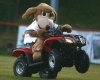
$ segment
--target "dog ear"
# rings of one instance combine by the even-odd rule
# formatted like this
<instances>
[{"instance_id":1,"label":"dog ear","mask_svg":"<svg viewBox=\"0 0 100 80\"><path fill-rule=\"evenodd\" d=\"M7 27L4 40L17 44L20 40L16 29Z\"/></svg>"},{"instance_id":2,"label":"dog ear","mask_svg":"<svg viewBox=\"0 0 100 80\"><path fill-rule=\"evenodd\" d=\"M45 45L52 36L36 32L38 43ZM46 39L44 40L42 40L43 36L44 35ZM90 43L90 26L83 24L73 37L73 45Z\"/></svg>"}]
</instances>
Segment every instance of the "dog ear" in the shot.
<instances>
[{"instance_id":1,"label":"dog ear","mask_svg":"<svg viewBox=\"0 0 100 80\"><path fill-rule=\"evenodd\" d=\"M22 14L22 19L26 19L31 17L32 15L36 13L37 9L37 7L30 7L30 9L29 7L23 15Z\"/></svg>"},{"instance_id":2,"label":"dog ear","mask_svg":"<svg viewBox=\"0 0 100 80\"><path fill-rule=\"evenodd\" d=\"M52 17L55 22L57 19L57 14L55 10L52 12L53 16L54 17Z\"/></svg>"}]
</instances>

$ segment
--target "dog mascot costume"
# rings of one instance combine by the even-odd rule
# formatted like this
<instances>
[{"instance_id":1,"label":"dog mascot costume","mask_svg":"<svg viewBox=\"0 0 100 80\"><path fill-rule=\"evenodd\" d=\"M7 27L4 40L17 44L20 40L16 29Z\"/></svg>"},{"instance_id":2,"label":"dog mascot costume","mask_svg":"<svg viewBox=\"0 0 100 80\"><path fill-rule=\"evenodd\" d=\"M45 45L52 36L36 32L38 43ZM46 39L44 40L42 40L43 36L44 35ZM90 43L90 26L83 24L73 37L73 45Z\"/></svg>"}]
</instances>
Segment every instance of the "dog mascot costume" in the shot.
<instances>
[{"instance_id":1,"label":"dog mascot costume","mask_svg":"<svg viewBox=\"0 0 100 80\"><path fill-rule=\"evenodd\" d=\"M34 16L33 21L27 28L25 32L24 40L24 44L28 43L29 44L31 49L32 49L33 57L33 61L37 60L41 60L42 58L41 52L43 47L43 41L47 38L49 37L47 32L46 30L46 26L50 26L50 28L52 28L59 29L63 31L67 31L69 33L71 32L72 28L71 26L67 24L63 25L59 25L55 23L53 22L55 22L57 18L57 14L56 12L52 7L45 3L40 3L39 5L35 7L31 7L27 9L25 13L22 15L22 19L27 19L33 16Z\"/></svg>"}]
</instances>

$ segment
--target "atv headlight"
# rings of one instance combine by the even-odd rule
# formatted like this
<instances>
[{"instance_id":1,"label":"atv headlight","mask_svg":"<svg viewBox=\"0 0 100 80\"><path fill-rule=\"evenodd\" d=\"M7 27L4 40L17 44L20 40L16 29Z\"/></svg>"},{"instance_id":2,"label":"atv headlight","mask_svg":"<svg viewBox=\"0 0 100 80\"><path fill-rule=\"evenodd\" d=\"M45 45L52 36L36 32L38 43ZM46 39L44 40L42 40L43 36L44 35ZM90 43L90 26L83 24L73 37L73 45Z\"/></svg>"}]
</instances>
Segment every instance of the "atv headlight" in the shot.
<instances>
[{"instance_id":1,"label":"atv headlight","mask_svg":"<svg viewBox=\"0 0 100 80\"><path fill-rule=\"evenodd\" d=\"M73 43L73 41L69 39L65 39L66 42L69 43Z\"/></svg>"},{"instance_id":2,"label":"atv headlight","mask_svg":"<svg viewBox=\"0 0 100 80\"><path fill-rule=\"evenodd\" d=\"M80 38L79 36L80 41L82 44L86 44L86 39L85 38L81 36Z\"/></svg>"},{"instance_id":3,"label":"atv headlight","mask_svg":"<svg viewBox=\"0 0 100 80\"><path fill-rule=\"evenodd\" d=\"M65 37L65 41L68 43L75 43L75 40L73 38L69 37Z\"/></svg>"}]
</instances>

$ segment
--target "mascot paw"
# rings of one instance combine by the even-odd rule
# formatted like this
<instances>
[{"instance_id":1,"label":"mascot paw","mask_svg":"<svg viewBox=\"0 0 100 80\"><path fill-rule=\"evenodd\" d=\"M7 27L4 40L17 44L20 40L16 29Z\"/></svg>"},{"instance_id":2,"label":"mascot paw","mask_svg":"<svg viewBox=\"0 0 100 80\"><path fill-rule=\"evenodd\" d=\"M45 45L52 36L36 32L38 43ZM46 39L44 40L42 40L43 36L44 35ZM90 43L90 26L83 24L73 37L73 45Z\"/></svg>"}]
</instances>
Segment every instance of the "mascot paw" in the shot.
<instances>
[{"instance_id":1,"label":"mascot paw","mask_svg":"<svg viewBox=\"0 0 100 80\"><path fill-rule=\"evenodd\" d=\"M62 26L62 31L67 31L69 34L72 30L72 29L71 25L67 24L66 24Z\"/></svg>"},{"instance_id":2,"label":"mascot paw","mask_svg":"<svg viewBox=\"0 0 100 80\"><path fill-rule=\"evenodd\" d=\"M39 37L42 38L46 38L48 35L47 31L44 29L39 29L38 34Z\"/></svg>"}]
</instances>

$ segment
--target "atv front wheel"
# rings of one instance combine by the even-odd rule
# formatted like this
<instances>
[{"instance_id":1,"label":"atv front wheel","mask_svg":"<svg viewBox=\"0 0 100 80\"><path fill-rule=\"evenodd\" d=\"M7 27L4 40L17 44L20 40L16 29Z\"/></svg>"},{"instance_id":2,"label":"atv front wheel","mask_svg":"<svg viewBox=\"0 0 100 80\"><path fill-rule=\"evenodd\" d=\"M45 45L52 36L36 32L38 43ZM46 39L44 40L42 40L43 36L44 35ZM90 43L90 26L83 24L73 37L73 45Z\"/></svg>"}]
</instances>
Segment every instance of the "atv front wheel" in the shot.
<instances>
[{"instance_id":1,"label":"atv front wheel","mask_svg":"<svg viewBox=\"0 0 100 80\"><path fill-rule=\"evenodd\" d=\"M29 70L27 65L26 60L21 57L19 58L17 58L15 62L13 67L14 75L17 76L30 77L32 76L32 74Z\"/></svg>"},{"instance_id":2,"label":"atv front wheel","mask_svg":"<svg viewBox=\"0 0 100 80\"><path fill-rule=\"evenodd\" d=\"M62 67L61 62L61 57L60 53L57 49L53 49L50 53L49 55L48 64L50 70L54 72L59 72L60 71Z\"/></svg>"},{"instance_id":3,"label":"atv front wheel","mask_svg":"<svg viewBox=\"0 0 100 80\"><path fill-rule=\"evenodd\" d=\"M76 70L80 73L84 73L88 71L89 67L89 58L85 51L81 50L77 52L79 53L76 55L75 62L75 66Z\"/></svg>"}]
</instances>

